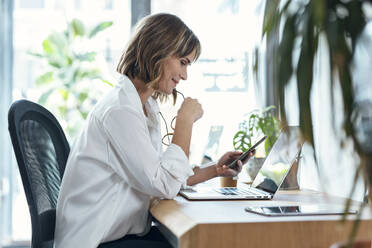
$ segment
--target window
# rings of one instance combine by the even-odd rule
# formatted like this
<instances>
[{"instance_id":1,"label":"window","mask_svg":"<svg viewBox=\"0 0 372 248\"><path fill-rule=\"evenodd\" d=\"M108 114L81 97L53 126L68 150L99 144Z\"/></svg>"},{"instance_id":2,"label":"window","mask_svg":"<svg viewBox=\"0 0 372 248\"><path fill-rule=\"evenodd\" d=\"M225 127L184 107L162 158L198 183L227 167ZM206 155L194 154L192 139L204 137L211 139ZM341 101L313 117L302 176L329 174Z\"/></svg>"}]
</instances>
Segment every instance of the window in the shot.
<instances>
[{"instance_id":1,"label":"window","mask_svg":"<svg viewBox=\"0 0 372 248\"><path fill-rule=\"evenodd\" d=\"M114 81L116 75L115 70L117 62L126 43L130 33L130 0L101 0L97 1L81 0L59 0L45 1L45 5L43 0L33 1L15 0L14 17L14 72L13 101L24 97L36 102L40 95L40 90L35 88L35 81L45 70L46 65L36 58L30 55L29 52L34 52L41 51L43 41L51 32L55 31L59 32L66 28L66 23L74 18L78 18L87 26L93 26L102 21L113 21L113 26L106 30L104 35L97 35L93 45L99 54L105 61L105 73L111 76L108 81ZM14 171L13 199L13 223L12 238L15 240L29 240L31 236L31 230L29 213L22 185L18 171ZM17 164L12 167L16 170Z\"/></svg>"},{"instance_id":2,"label":"window","mask_svg":"<svg viewBox=\"0 0 372 248\"><path fill-rule=\"evenodd\" d=\"M216 159L225 152L233 149L232 144L232 139L244 114L256 108L260 108L261 102L255 84L255 78L252 71L255 55L253 51L261 43L261 24L264 8L264 1L216 0L199 1L195 0L174 1L158 0L152 2L152 13L166 12L176 14L191 28L201 41L202 53L198 61L189 68L187 81L180 84L178 88L184 95L196 98L201 102L205 115L194 125L190 156L191 163L200 164L205 156ZM165 112L166 120L171 120L176 114L180 100L175 107L169 105L160 107ZM262 46L259 51L263 55L266 49Z\"/></svg>"},{"instance_id":3,"label":"window","mask_svg":"<svg viewBox=\"0 0 372 248\"><path fill-rule=\"evenodd\" d=\"M19 5L20 3L19 7L21 8L28 9L39 9L44 7L44 0L38 0L32 1L24 0L20 0Z\"/></svg>"}]
</instances>

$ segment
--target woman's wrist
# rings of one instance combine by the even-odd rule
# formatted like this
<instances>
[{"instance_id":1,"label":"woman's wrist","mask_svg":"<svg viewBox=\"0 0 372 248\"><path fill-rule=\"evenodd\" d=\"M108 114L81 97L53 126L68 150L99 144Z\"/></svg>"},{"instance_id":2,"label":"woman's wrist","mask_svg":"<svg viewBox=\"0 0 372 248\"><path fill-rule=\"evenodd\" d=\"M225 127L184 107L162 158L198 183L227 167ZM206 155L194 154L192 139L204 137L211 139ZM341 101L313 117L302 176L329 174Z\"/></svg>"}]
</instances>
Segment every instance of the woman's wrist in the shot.
<instances>
[{"instance_id":1,"label":"woman's wrist","mask_svg":"<svg viewBox=\"0 0 372 248\"><path fill-rule=\"evenodd\" d=\"M220 176L218 174L218 163L217 163L213 165L214 171L214 173L213 178Z\"/></svg>"},{"instance_id":2,"label":"woman's wrist","mask_svg":"<svg viewBox=\"0 0 372 248\"><path fill-rule=\"evenodd\" d=\"M177 122L179 123L183 123L185 125L190 125L192 126L194 122L190 117L182 115L177 115L176 124L177 126Z\"/></svg>"},{"instance_id":3,"label":"woman's wrist","mask_svg":"<svg viewBox=\"0 0 372 248\"><path fill-rule=\"evenodd\" d=\"M210 176L206 176L206 180L212 179L213 178L218 177L217 166L217 164L212 164L214 165L211 165L205 169L208 169L209 171L207 175L208 175Z\"/></svg>"}]
</instances>

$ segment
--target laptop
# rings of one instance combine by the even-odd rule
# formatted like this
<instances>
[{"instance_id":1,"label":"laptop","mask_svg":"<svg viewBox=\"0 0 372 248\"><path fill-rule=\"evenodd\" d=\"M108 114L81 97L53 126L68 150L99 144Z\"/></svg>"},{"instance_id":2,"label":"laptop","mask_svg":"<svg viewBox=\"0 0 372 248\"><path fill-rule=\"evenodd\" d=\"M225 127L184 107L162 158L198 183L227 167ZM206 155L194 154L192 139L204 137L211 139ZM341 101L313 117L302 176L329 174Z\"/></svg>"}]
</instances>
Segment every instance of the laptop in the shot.
<instances>
[{"instance_id":1,"label":"laptop","mask_svg":"<svg viewBox=\"0 0 372 248\"><path fill-rule=\"evenodd\" d=\"M183 189L178 193L189 200L244 200L271 200L280 187L291 168L292 165L301 150L302 144L299 139L299 127L295 127L287 127L281 131L275 143L251 185L239 184L238 187L200 187L196 186L188 189Z\"/></svg>"}]
</instances>

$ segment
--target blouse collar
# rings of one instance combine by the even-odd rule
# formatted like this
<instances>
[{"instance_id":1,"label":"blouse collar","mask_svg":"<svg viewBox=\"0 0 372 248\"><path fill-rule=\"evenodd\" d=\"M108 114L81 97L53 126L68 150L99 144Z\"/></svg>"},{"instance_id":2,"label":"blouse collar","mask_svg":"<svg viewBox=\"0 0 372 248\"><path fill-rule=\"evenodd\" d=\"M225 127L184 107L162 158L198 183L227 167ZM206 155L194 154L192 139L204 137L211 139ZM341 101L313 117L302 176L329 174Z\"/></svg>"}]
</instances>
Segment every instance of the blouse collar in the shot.
<instances>
[{"instance_id":1,"label":"blouse collar","mask_svg":"<svg viewBox=\"0 0 372 248\"><path fill-rule=\"evenodd\" d=\"M128 77L124 75L120 78L119 83L120 87L123 88L126 93L130 99L135 105L135 108L140 112L146 117L143 112L141 99L135 87L132 82ZM160 111L160 109L156 100L155 100L151 95L145 104L146 109L150 119L155 120L157 120L157 116Z\"/></svg>"}]
</instances>

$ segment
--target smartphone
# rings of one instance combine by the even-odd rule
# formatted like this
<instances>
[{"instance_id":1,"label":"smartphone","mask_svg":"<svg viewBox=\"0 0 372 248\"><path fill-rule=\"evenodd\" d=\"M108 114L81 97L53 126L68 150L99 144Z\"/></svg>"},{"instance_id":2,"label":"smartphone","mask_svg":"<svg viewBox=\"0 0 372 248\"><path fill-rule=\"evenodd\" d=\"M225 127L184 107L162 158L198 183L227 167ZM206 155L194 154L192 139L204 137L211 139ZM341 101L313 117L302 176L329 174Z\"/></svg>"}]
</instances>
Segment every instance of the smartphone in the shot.
<instances>
[{"instance_id":1,"label":"smartphone","mask_svg":"<svg viewBox=\"0 0 372 248\"><path fill-rule=\"evenodd\" d=\"M240 160L242 161L243 160L260 144L268 137L266 136L265 136L262 138L255 144L251 147L238 158L231 163L230 164L228 167L232 169L236 169L238 168L237 161Z\"/></svg>"}]
</instances>

